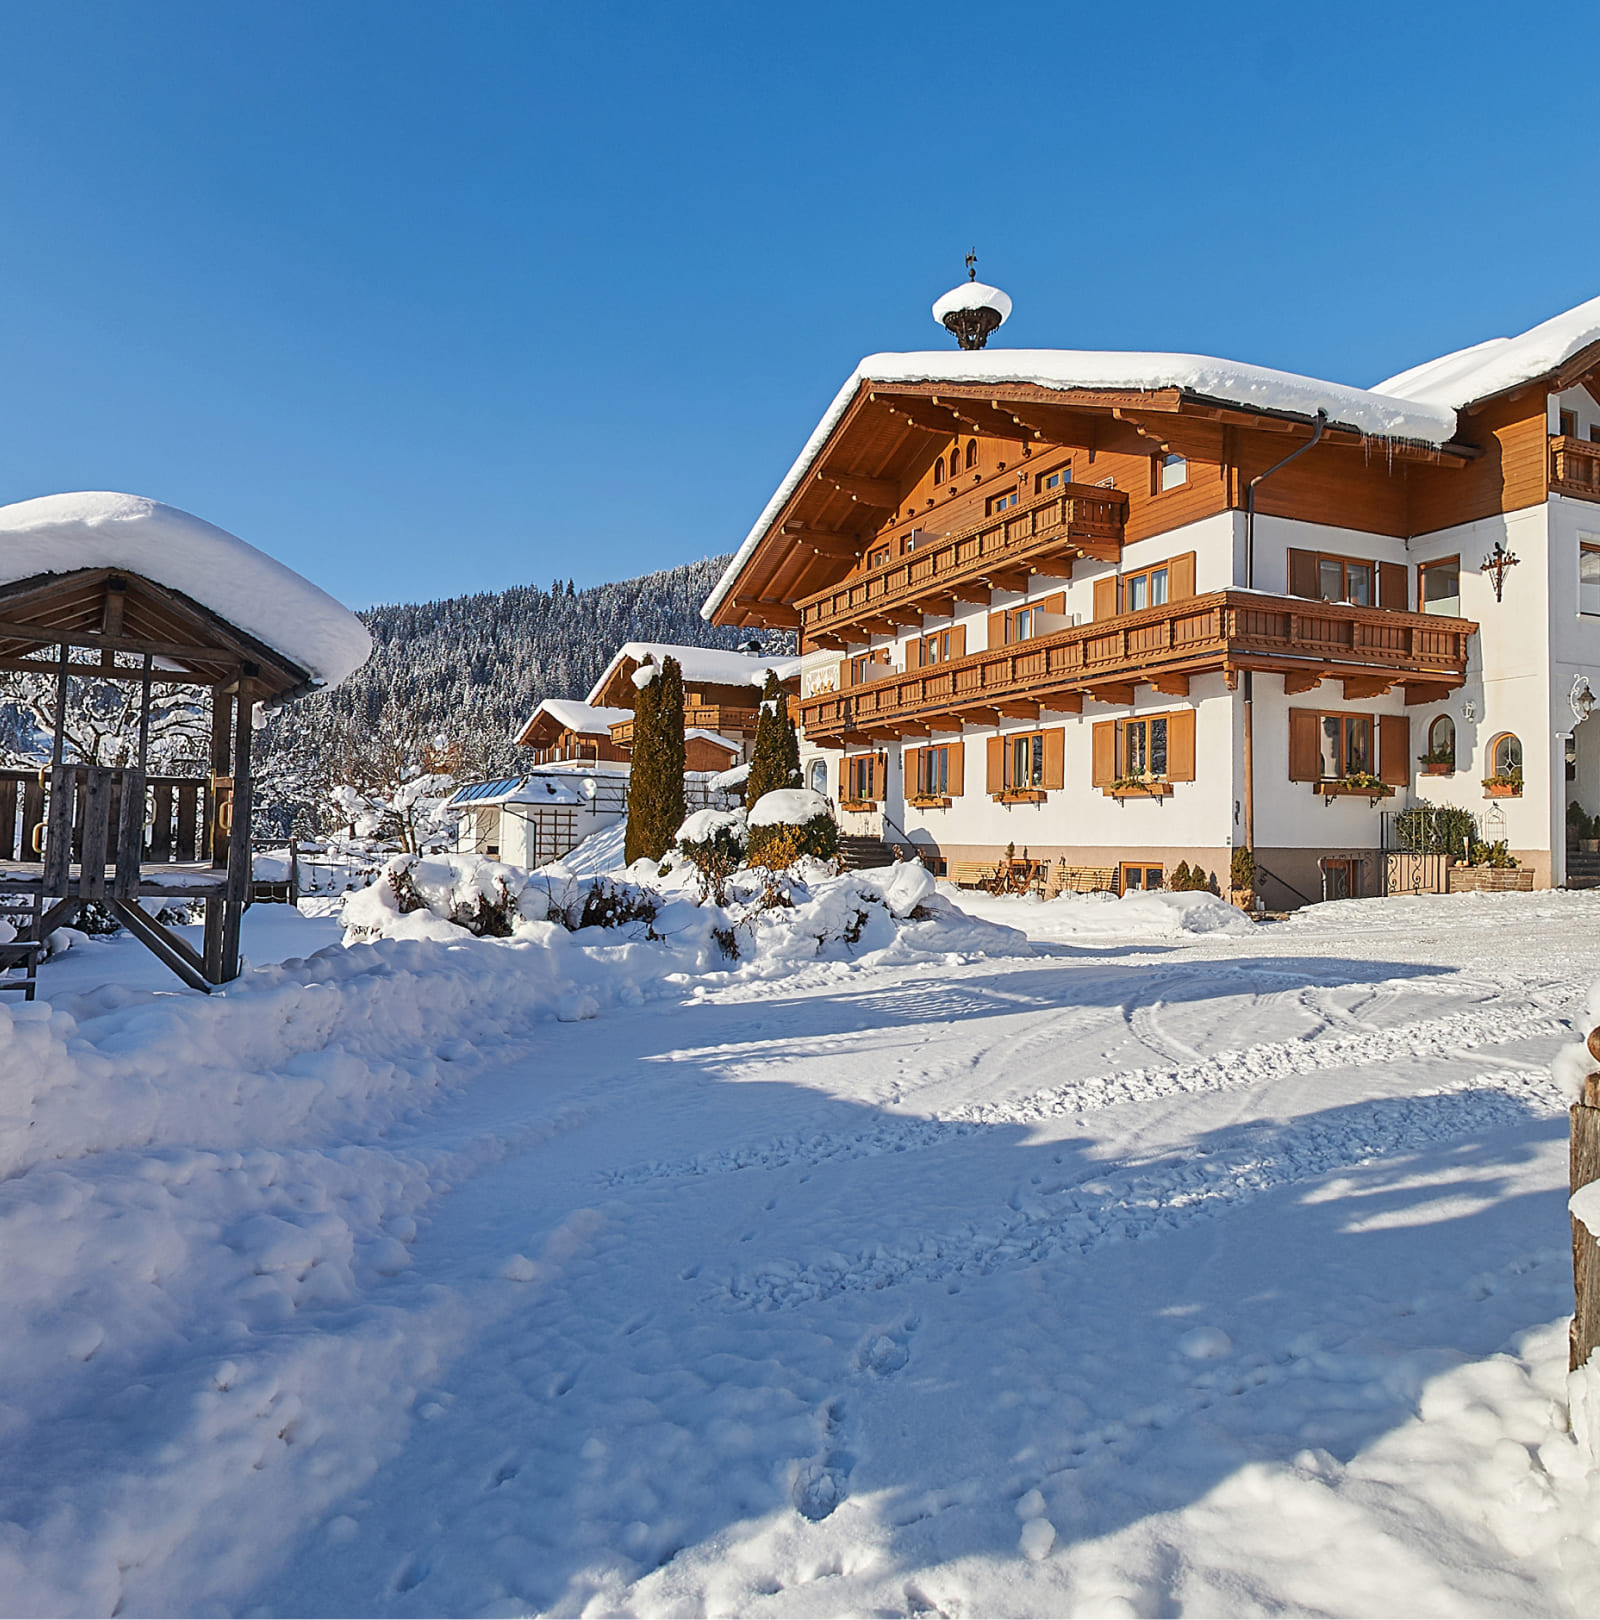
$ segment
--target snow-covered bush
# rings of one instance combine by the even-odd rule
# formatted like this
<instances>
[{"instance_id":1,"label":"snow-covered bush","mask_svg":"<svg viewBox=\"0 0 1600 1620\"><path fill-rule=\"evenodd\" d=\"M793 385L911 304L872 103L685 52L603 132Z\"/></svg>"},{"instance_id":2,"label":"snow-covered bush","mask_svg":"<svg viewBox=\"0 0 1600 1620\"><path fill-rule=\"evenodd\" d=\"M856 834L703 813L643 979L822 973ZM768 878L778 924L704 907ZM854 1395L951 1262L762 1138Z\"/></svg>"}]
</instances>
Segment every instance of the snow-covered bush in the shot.
<instances>
[{"instance_id":1,"label":"snow-covered bush","mask_svg":"<svg viewBox=\"0 0 1600 1620\"><path fill-rule=\"evenodd\" d=\"M724 811L706 809L692 813L677 830L675 848L698 874L702 901L708 900L720 906L727 904L728 882L744 863L747 839L745 814L742 810Z\"/></svg>"},{"instance_id":2,"label":"snow-covered bush","mask_svg":"<svg viewBox=\"0 0 1600 1620\"><path fill-rule=\"evenodd\" d=\"M748 858L751 865L771 871L786 871L805 858L828 862L836 861L839 851L839 831L826 798L807 788L785 788L764 794L748 812Z\"/></svg>"}]
</instances>

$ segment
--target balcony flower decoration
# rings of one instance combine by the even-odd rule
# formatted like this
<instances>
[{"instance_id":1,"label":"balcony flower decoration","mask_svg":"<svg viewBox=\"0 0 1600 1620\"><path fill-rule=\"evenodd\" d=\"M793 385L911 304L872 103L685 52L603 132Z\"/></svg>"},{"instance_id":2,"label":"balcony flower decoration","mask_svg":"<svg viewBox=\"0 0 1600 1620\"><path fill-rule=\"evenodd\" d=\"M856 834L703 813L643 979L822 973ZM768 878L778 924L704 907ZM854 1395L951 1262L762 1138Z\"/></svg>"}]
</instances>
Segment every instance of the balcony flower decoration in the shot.
<instances>
[{"instance_id":1,"label":"balcony flower decoration","mask_svg":"<svg viewBox=\"0 0 1600 1620\"><path fill-rule=\"evenodd\" d=\"M1488 797L1521 797L1523 788L1523 774L1520 767L1508 772L1499 772L1481 780Z\"/></svg>"},{"instance_id":2,"label":"balcony flower decoration","mask_svg":"<svg viewBox=\"0 0 1600 1620\"><path fill-rule=\"evenodd\" d=\"M1436 775L1446 775L1454 772L1456 762L1454 748L1442 748L1429 751L1418 757L1419 763L1424 767L1427 774Z\"/></svg>"},{"instance_id":3,"label":"balcony flower decoration","mask_svg":"<svg viewBox=\"0 0 1600 1620\"><path fill-rule=\"evenodd\" d=\"M1112 782L1109 791L1112 797L1141 796L1159 798L1171 795L1171 785L1167 780L1147 772L1119 777Z\"/></svg>"},{"instance_id":4,"label":"balcony flower decoration","mask_svg":"<svg viewBox=\"0 0 1600 1620\"><path fill-rule=\"evenodd\" d=\"M1381 799L1393 797L1395 789L1371 772L1357 770L1337 779L1324 780L1317 785L1326 802L1331 802L1334 797L1345 796L1367 797L1372 805L1376 805Z\"/></svg>"}]
</instances>

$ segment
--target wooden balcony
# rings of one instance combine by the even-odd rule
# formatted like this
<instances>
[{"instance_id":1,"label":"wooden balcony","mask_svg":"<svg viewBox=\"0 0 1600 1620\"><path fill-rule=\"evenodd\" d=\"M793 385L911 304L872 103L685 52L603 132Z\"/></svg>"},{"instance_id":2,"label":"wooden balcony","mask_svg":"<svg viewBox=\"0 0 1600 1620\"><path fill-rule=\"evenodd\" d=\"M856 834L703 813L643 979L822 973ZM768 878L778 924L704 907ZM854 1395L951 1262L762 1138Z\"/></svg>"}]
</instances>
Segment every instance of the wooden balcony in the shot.
<instances>
[{"instance_id":1,"label":"wooden balcony","mask_svg":"<svg viewBox=\"0 0 1600 1620\"><path fill-rule=\"evenodd\" d=\"M1033 720L1045 712L1080 713L1084 697L1123 707L1131 705L1140 682L1180 697L1194 674L1224 672L1231 686L1242 669L1279 672L1289 693L1311 691L1321 679L1342 679L1346 700L1366 699L1403 684L1409 702L1434 701L1463 683L1473 621L1307 600L1233 588L1058 632L801 701L802 721L809 738L836 746L848 739L957 732L963 722L996 725L1002 716Z\"/></svg>"},{"instance_id":2,"label":"wooden balcony","mask_svg":"<svg viewBox=\"0 0 1600 1620\"><path fill-rule=\"evenodd\" d=\"M754 735L759 711L755 708L734 708L723 705L686 705L684 711L684 730L701 729L732 737ZM635 720L629 719L614 724L609 727L612 742L621 748L632 748Z\"/></svg>"},{"instance_id":3,"label":"wooden balcony","mask_svg":"<svg viewBox=\"0 0 1600 1620\"><path fill-rule=\"evenodd\" d=\"M900 625L920 625L923 615L949 613L957 600L988 602L990 588L1023 590L1031 572L1067 560L1061 572L1070 574L1070 560L1080 555L1115 561L1121 553L1127 504L1127 495L1106 488L1069 484L945 537L924 539L914 551L798 602L802 634L818 645L840 647L873 631L892 633Z\"/></svg>"},{"instance_id":4,"label":"wooden balcony","mask_svg":"<svg viewBox=\"0 0 1600 1620\"><path fill-rule=\"evenodd\" d=\"M1553 492L1589 500L1600 501L1600 443L1563 435L1552 435L1549 440L1550 448L1549 486Z\"/></svg>"}]
</instances>

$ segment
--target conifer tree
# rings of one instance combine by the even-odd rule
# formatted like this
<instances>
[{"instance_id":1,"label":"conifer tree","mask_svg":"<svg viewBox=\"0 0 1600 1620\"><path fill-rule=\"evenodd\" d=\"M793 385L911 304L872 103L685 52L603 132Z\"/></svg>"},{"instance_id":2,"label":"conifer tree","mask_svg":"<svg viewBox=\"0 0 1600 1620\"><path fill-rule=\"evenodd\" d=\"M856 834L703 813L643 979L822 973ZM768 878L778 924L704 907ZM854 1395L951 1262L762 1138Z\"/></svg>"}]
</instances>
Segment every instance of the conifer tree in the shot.
<instances>
[{"instance_id":1,"label":"conifer tree","mask_svg":"<svg viewBox=\"0 0 1600 1620\"><path fill-rule=\"evenodd\" d=\"M650 854L658 860L664 850L651 850L655 835L655 822L651 808L655 799L660 754L657 719L660 705L660 674L638 690L635 706L627 803L627 819L624 847L625 861L629 864Z\"/></svg>"},{"instance_id":2,"label":"conifer tree","mask_svg":"<svg viewBox=\"0 0 1600 1620\"><path fill-rule=\"evenodd\" d=\"M774 673L769 669L762 694L746 787L745 803L752 808L766 793L795 785L798 775L798 748L795 742L793 765L795 776L790 776L789 733L784 695Z\"/></svg>"},{"instance_id":3,"label":"conifer tree","mask_svg":"<svg viewBox=\"0 0 1600 1620\"><path fill-rule=\"evenodd\" d=\"M635 708L634 737L628 796L628 817L624 854L628 862L643 858L658 860L666 853L685 817L684 782L685 754L681 669L676 659L666 658L653 679L640 689Z\"/></svg>"}]
</instances>

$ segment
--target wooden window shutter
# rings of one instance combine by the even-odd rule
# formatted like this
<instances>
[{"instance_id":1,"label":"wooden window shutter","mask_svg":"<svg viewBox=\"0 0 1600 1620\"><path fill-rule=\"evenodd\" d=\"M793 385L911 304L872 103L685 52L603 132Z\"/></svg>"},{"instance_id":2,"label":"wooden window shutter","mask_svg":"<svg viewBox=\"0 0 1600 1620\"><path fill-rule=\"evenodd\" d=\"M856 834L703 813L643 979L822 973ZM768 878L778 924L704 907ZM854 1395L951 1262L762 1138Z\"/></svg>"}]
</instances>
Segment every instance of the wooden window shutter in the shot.
<instances>
[{"instance_id":1,"label":"wooden window shutter","mask_svg":"<svg viewBox=\"0 0 1600 1620\"><path fill-rule=\"evenodd\" d=\"M997 735L987 740L987 791L993 795L1004 791L1004 738Z\"/></svg>"},{"instance_id":2,"label":"wooden window shutter","mask_svg":"<svg viewBox=\"0 0 1600 1620\"><path fill-rule=\"evenodd\" d=\"M948 745L948 790L951 797L960 797L964 791L964 742L958 741Z\"/></svg>"},{"instance_id":3,"label":"wooden window shutter","mask_svg":"<svg viewBox=\"0 0 1600 1620\"><path fill-rule=\"evenodd\" d=\"M1172 781L1193 781L1195 777L1195 714L1193 710L1178 710L1167 715L1167 745L1168 779Z\"/></svg>"},{"instance_id":4,"label":"wooden window shutter","mask_svg":"<svg viewBox=\"0 0 1600 1620\"><path fill-rule=\"evenodd\" d=\"M956 625L951 632L951 654L953 658L965 656L966 652L966 625Z\"/></svg>"},{"instance_id":5,"label":"wooden window shutter","mask_svg":"<svg viewBox=\"0 0 1600 1620\"><path fill-rule=\"evenodd\" d=\"M1116 617L1119 581L1115 574L1098 579L1094 582L1093 599L1093 616L1096 621Z\"/></svg>"},{"instance_id":6,"label":"wooden window shutter","mask_svg":"<svg viewBox=\"0 0 1600 1620\"><path fill-rule=\"evenodd\" d=\"M1046 790L1058 790L1064 787L1064 750L1065 732L1063 727L1043 730L1042 787Z\"/></svg>"},{"instance_id":7,"label":"wooden window shutter","mask_svg":"<svg viewBox=\"0 0 1600 1620\"><path fill-rule=\"evenodd\" d=\"M908 799L920 791L921 764L920 759L921 749L915 748L903 749L904 797Z\"/></svg>"},{"instance_id":8,"label":"wooden window shutter","mask_svg":"<svg viewBox=\"0 0 1600 1620\"><path fill-rule=\"evenodd\" d=\"M1196 563L1196 553L1191 551L1174 558L1168 563L1168 598L1172 601L1190 598L1195 595Z\"/></svg>"},{"instance_id":9,"label":"wooden window shutter","mask_svg":"<svg viewBox=\"0 0 1600 1620\"><path fill-rule=\"evenodd\" d=\"M1405 715L1386 715L1379 716L1379 776L1383 783L1396 786L1407 786L1410 781L1409 717Z\"/></svg>"},{"instance_id":10,"label":"wooden window shutter","mask_svg":"<svg viewBox=\"0 0 1600 1620\"><path fill-rule=\"evenodd\" d=\"M1065 615L1066 611L1066 591L1059 591L1051 594L1034 605L1048 614Z\"/></svg>"},{"instance_id":11,"label":"wooden window shutter","mask_svg":"<svg viewBox=\"0 0 1600 1620\"><path fill-rule=\"evenodd\" d=\"M1409 608L1408 577L1405 565L1381 561L1378 566L1379 574L1379 605L1386 609L1405 610Z\"/></svg>"},{"instance_id":12,"label":"wooden window shutter","mask_svg":"<svg viewBox=\"0 0 1600 1620\"><path fill-rule=\"evenodd\" d=\"M1289 765L1288 776L1291 781L1318 781L1321 775L1320 763L1319 716L1317 711L1291 708L1289 712Z\"/></svg>"},{"instance_id":13,"label":"wooden window shutter","mask_svg":"<svg viewBox=\"0 0 1600 1620\"><path fill-rule=\"evenodd\" d=\"M1094 723L1092 733L1092 785L1098 787L1109 786L1115 781L1116 723L1108 720Z\"/></svg>"},{"instance_id":14,"label":"wooden window shutter","mask_svg":"<svg viewBox=\"0 0 1600 1620\"><path fill-rule=\"evenodd\" d=\"M1003 611L988 615L988 650L995 650L1005 645L1007 616Z\"/></svg>"},{"instance_id":15,"label":"wooden window shutter","mask_svg":"<svg viewBox=\"0 0 1600 1620\"><path fill-rule=\"evenodd\" d=\"M1300 597L1316 599L1320 596L1316 553L1291 548L1288 553L1289 594Z\"/></svg>"},{"instance_id":16,"label":"wooden window shutter","mask_svg":"<svg viewBox=\"0 0 1600 1620\"><path fill-rule=\"evenodd\" d=\"M882 664L887 665L890 661L890 652L888 648L880 648L874 650L872 654L872 662L876 664Z\"/></svg>"},{"instance_id":17,"label":"wooden window shutter","mask_svg":"<svg viewBox=\"0 0 1600 1620\"><path fill-rule=\"evenodd\" d=\"M920 669L924 665L925 645L923 639L919 638L908 643L906 664L908 669Z\"/></svg>"},{"instance_id":18,"label":"wooden window shutter","mask_svg":"<svg viewBox=\"0 0 1600 1620\"><path fill-rule=\"evenodd\" d=\"M874 776L874 792L872 796L876 801L884 801L887 796L888 772L888 755L886 751L877 754Z\"/></svg>"}]
</instances>

